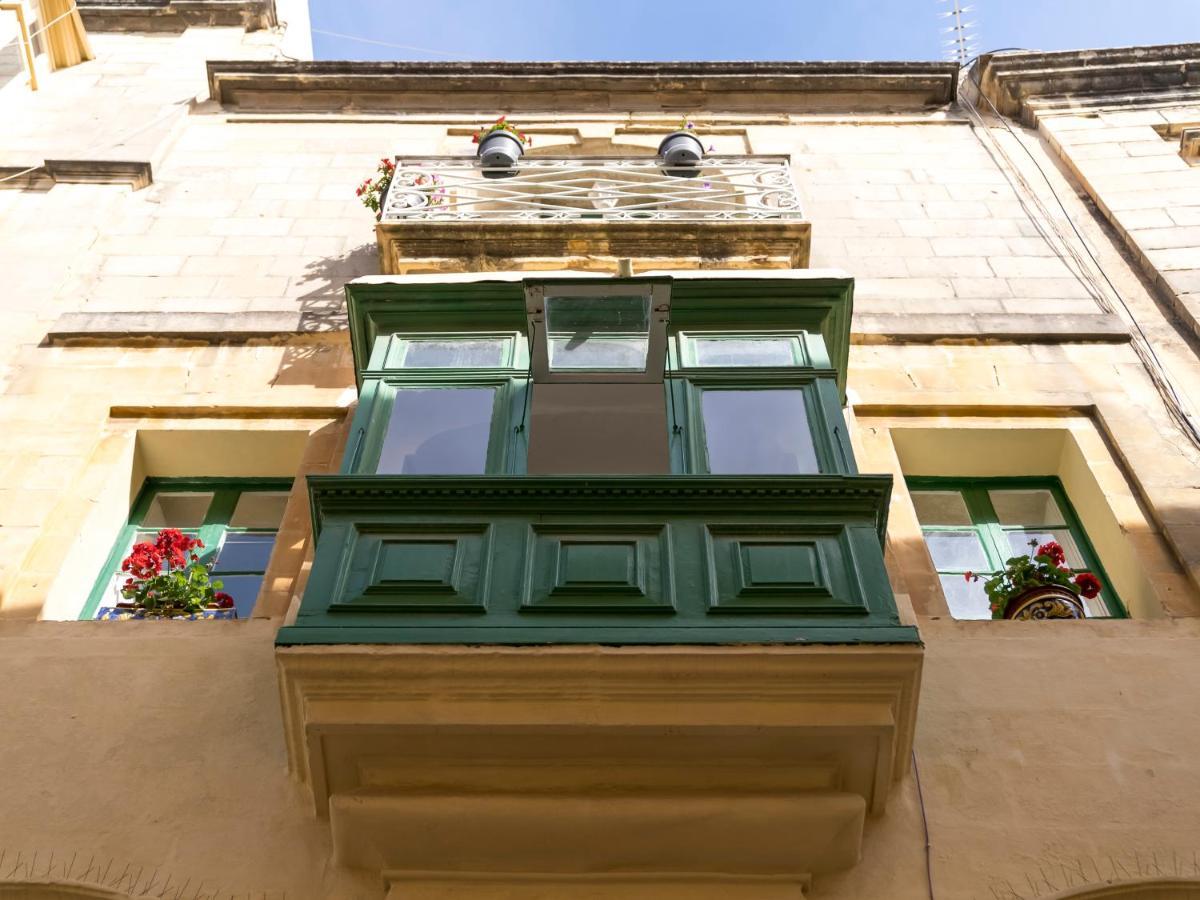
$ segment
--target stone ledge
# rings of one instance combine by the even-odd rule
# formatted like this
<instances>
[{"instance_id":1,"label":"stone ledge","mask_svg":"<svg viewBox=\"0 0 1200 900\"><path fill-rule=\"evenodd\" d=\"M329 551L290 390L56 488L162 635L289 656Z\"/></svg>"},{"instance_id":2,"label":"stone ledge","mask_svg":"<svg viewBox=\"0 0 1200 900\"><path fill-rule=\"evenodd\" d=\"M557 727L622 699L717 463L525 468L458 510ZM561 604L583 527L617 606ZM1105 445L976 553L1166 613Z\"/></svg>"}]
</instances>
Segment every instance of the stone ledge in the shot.
<instances>
[{"instance_id":1,"label":"stone ledge","mask_svg":"<svg viewBox=\"0 0 1200 900\"><path fill-rule=\"evenodd\" d=\"M77 4L86 28L91 31L104 32L152 32L179 33L190 27L241 27L250 32L273 27L276 23L273 0L89 0Z\"/></svg>"},{"instance_id":2,"label":"stone ledge","mask_svg":"<svg viewBox=\"0 0 1200 900\"><path fill-rule=\"evenodd\" d=\"M51 345L108 344L112 345L158 343L236 344L251 341L287 341L302 337L308 340L341 340L348 327L343 318L332 326L322 322L320 328L308 326L304 312L289 310L224 313L189 312L69 312L60 316L46 333L46 342Z\"/></svg>"},{"instance_id":3,"label":"stone ledge","mask_svg":"<svg viewBox=\"0 0 1200 900\"><path fill-rule=\"evenodd\" d=\"M1119 317L1109 314L1073 315L1032 315L1026 316L954 314L856 314L852 320L851 341L856 344L988 344L1006 343L1029 344L1086 343L1124 343L1130 340L1128 329Z\"/></svg>"},{"instance_id":4,"label":"stone ledge","mask_svg":"<svg viewBox=\"0 0 1200 900\"><path fill-rule=\"evenodd\" d=\"M1163 45L1059 52L1021 52L986 54L979 58L977 72L983 93L1001 113L1033 125L1031 106L1035 101L1040 108L1091 106L1108 99L1121 105L1136 105L1143 96L1149 102L1160 102L1165 92L1179 99L1200 100L1200 42Z\"/></svg>"},{"instance_id":5,"label":"stone ledge","mask_svg":"<svg viewBox=\"0 0 1200 900\"><path fill-rule=\"evenodd\" d=\"M758 219L750 220L565 220L482 222L429 220L380 222L376 227L382 271L386 274L508 270L555 261L555 267L584 270L600 268L615 271L619 258L633 258L658 268L711 269L803 269L809 264L811 224L803 220Z\"/></svg>"},{"instance_id":6,"label":"stone ledge","mask_svg":"<svg viewBox=\"0 0 1200 900\"><path fill-rule=\"evenodd\" d=\"M680 110L751 111L773 106L794 112L922 109L949 104L955 99L958 67L955 63L884 62L697 62L641 63L619 62L399 62L215 60L207 63L211 97L224 106L256 111L335 111L474 112L490 114L499 109L519 107L529 113L563 111L676 112Z\"/></svg>"},{"instance_id":7,"label":"stone ledge","mask_svg":"<svg viewBox=\"0 0 1200 900\"><path fill-rule=\"evenodd\" d=\"M0 167L0 178L15 175L22 175L7 181L0 181L0 187L29 190L47 190L59 183L84 184L126 184L136 191L149 186L153 181L151 163L143 161L71 159L67 160L47 160L40 166L26 172L24 167Z\"/></svg>"}]
</instances>

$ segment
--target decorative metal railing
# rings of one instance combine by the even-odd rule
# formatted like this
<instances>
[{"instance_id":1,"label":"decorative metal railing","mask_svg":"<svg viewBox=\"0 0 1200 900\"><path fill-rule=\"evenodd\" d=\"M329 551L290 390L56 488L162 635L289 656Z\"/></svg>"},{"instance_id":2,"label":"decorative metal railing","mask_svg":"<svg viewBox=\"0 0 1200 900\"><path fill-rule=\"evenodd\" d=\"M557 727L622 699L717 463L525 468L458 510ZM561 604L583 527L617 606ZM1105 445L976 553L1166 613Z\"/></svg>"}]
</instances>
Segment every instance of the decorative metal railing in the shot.
<instances>
[{"instance_id":1,"label":"decorative metal railing","mask_svg":"<svg viewBox=\"0 0 1200 900\"><path fill-rule=\"evenodd\" d=\"M792 181L788 161L785 157L725 156L708 158L689 176L666 173L656 157L606 158L524 158L514 171L482 168L470 157L396 158L396 172L383 204L382 223L416 220L565 220L586 219L615 220L729 220L802 218L799 198Z\"/></svg>"}]
</instances>

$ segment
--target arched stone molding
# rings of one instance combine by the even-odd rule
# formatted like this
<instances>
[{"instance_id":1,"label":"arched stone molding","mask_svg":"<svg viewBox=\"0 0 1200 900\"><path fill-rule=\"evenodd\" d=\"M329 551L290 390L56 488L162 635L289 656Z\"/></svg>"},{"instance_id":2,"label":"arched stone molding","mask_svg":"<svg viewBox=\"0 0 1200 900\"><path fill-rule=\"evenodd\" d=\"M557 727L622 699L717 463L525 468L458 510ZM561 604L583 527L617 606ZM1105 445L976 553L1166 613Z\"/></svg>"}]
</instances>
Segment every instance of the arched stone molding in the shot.
<instances>
[{"instance_id":1,"label":"arched stone molding","mask_svg":"<svg viewBox=\"0 0 1200 900\"><path fill-rule=\"evenodd\" d=\"M131 895L120 893L97 887L62 883L22 882L0 882L0 900L127 900Z\"/></svg>"},{"instance_id":2,"label":"arched stone molding","mask_svg":"<svg viewBox=\"0 0 1200 900\"><path fill-rule=\"evenodd\" d=\"M1168 878L1151 879L1113 883L1057 894L1047 900L1200 900L1200 880Z\"/></svg>"}]
</instances>

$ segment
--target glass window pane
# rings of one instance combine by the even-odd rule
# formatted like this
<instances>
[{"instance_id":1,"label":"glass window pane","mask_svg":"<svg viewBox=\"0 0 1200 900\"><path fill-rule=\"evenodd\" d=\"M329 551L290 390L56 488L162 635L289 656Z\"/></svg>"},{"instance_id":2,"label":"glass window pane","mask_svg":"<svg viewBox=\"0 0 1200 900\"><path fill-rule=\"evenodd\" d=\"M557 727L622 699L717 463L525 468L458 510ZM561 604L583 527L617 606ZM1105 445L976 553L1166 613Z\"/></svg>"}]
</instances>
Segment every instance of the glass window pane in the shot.
<instances>
[{"instance_id":1,"label":"glass window pane","mask_svg":"<svg viewBox=\"0 0 1200 900\"><path fill-rule=\"evenodd\" d=\"M936 569L940 571L972 571L985 570L989 567L986 554L976 532L970 531L925 531L925 539Z\"/></svg>"},{"instance_id":2,"label":"glass window pane","mask_svg":"<svg viewBox=\"0 0 1200 900\"><path fill-rule=\"evenodd\" d=\"M265 571L276 537L275 533L227 533L218 555L213 572L261 572Z\"/></svg>"},{"instance_id":3,"label":"glass window pane","mask_svg":"<svg viewBox=\"0 0 1200 900\"><path fill-rule=\"evenodd\" d=\"M919 522L923 525L972 525L972 520L961 493L954 491L914 491L910 494Z\"/></svg>"},{"instance_id":4,"label":"glass window pane","mask_svg":"<svg viewBox=\"0 0 1200 900\"><path fill-rule=\"evenodd\" d=\"M550 369L555 370L606 370L645 371L649 345L650 299L647 295L547 297L545 310Z\"/></svg>"},{"instance_id":5,"label":"glass window pane","mask_svg":"<svg viewBox=\"0 0 1200 900\"><path fill-rule=\"evenodd\" d=\"M1051 541L1057 541L1063 548L1067 565L1073 569L1082 569L1085 564L1074 538L1068 529L1024 529L1007 531L1007 538L1013 555L1030 555L1037 549L1030 543L1035 540L1039 545Z\"/></svg>"},{"instance_id":6,"label":"glass window pane","mask_svg":"<svg viewBox=\"0 0 1200 900\"><path fill-rule=\"evenodd\" d=\"M690 338L697 366L796 366L797 362L794 351L795 339L790 337L772 337L768 338Z\"/></svg>"},{"instance_id":7,"label":"glass window pane","mask_svg":"<svg viewBox=\"0 0 1200 900\"><path fill-rule=\"evenodd\" d=\"M207 512L213 496L212 492L158 492L153 498L147 511L140 524L148 528L196 528L203 524Z\"/></svg>"},{"instance_id":8,"label":"glass window pane","mask_svg":"<svg viewBox=\"0 0 1200 900\"><path fill-rule=\"evenodd\" d=\"M992 619L988 598L982 581L968 581L960 574L939 575L945 597L952 616L956 619Z\"/></svg>"},{"instance_id":9,"label":"glass window pane","mask_svg":"<svg viewBox=\"0 0 1200 900\"><path fill-rule=\"evenodd\" d=\"M282 519L289 494L285 491L246 491L240 495L229 523L232 528L254 528L277 529Z\"/></svg>"},{"instance_id":10,"label":"glass window pane","mask_svg":"<svg viewBox=\"0 0 1200 900\"><path fill-rule=\"evenodd\" d=\"M1050 490L989 490L989 496L1001 525L1055 526L1065 524L1065 520Z\"/></svg>"},{"instance_id":11,"label":"glass window pane","mask_svg":"<svg viewBox=\"0 0 1200 900\"><path fill-rule=\"evenodd\" d=\"M494 388L397 389L377 469L379 474L482 474L485 470L495 392Z\"/></svg>"},{"instance_id":12,"label":"glass window pane","mask_svg":"<svg viewBox=\"0 0 1200 900\"><path fill-rule=\"evenodd\" d=\"M709 390L702 393L702 410L709 469L713 474L811 474L819 471L815 448L809 426L803 392L799 390Z\"/></svg>"},{"instance_id":13,"label":"glass window pane","mask_svg":"<svg viewBox=\"0 0 1200 900\"><path fill-rule=\"evenodd\" d=\"M492 368L503 366L507 339L502 338L466 339L416 339L407 341L402 366L408 368Z\"/></svg>"},{"instance_id":14,"label":"glass window pane","mask_svg":"<svg viewBox=\"0 0 1200 900\"><path fill-rule=\"evenodd\" d=\"M214 579L222 582L222 591L231 595L234 599L234 603L238 618L250 618L262 585L263 576L259 574L254 575L242 575L226 576Z\"/></svg>"}]
</instances>

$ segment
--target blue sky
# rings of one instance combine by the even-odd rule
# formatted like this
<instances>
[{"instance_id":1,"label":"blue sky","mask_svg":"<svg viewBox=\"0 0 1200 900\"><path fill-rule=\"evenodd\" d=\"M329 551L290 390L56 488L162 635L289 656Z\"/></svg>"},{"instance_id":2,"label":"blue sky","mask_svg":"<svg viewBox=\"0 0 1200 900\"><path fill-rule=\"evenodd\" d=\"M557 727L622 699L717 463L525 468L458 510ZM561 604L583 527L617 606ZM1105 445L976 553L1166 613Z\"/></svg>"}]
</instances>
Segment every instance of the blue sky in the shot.
<instances>
[{"instance_id":1,"label":"blue sky","mask_svg":"<svg viewBox=\"0 0 1200 900\"><path fill-rule=\"evenodd\" d=\"M941 59L939 12L951 7L948 0L598 0L310 0L316 59L505 60L700 60ZM972 0L980 49L1015 47L1044 50L1200 41L1200 0ZM380 42L366 43L321 33L334 32Z\"/></svg>"}]
</instances>

